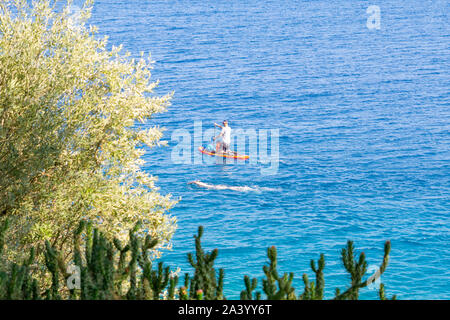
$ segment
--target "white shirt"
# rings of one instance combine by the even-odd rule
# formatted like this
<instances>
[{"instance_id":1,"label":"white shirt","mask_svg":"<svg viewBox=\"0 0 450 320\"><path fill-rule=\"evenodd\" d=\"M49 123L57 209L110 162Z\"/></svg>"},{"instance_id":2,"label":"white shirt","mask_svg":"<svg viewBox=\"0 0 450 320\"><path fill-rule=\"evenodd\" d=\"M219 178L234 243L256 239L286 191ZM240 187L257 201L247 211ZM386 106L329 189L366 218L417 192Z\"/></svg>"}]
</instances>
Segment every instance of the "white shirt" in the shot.
<instances>
[{"instance_id":1,"label":"white shirt","mask_svg":"<svg viewBox=\"0 0 450 320\"><path fill-rule=\"evenodd\" d=\"M228 126L222 128L221 135L224 143L229 144L231 143L231 128Z\"/></svg>"}]
</instances>

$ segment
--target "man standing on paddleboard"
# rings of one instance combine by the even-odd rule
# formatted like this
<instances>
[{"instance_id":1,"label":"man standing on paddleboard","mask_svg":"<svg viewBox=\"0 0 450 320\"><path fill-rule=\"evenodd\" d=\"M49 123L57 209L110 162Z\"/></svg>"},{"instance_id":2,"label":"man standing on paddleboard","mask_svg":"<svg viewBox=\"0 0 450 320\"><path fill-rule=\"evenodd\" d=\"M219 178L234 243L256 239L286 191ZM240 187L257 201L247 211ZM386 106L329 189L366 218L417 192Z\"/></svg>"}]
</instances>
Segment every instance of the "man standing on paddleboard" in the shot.
<instances>
[{"instance_id":1,"label":"man standing on paddleboard","mask_svg":"<svg viewBox=\"0 0 450 320\"><path fill-rule=\"evenodd\" d=\"M231 129L228 125L228 121L224 119L223 123L223 126L220 125L216 123L214 123L214 125L220 127L222 130L220 134L216 137L213 138L213 140L216 140L217 138L221 138L221 142L223 153L229 153L231 140ZM217 153L219 148L220 147L217 147Z\"/></svg>"}]
</instances>

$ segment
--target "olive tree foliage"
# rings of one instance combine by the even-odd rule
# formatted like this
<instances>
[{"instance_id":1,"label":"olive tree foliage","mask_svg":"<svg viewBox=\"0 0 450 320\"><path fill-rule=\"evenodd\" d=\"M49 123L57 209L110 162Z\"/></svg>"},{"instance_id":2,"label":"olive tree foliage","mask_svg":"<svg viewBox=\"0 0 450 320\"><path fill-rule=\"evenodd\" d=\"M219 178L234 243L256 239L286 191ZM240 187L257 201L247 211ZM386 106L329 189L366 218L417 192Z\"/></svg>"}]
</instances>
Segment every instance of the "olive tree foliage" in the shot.
<instances>
[{"instance_id":1,"label":"olive tree foliage","mask_svg":"<svg viewBox=\"0 0 450 320\"><path fill-rule=\"evenodd\" d=\"M123 52L121 46L107 49L107 39L96 36L97 28L86 25L93 5L91 0L86 1L75 21L70 11L71 1L60 6L49 0L15 1L0 0L0 219L9 218L11 227L8 243L12 252L19 252L29 246L42 245L46 240L68 255L74 230L82 218L91 221L109 237L126 237L137 221L142 221L142 231L159 240L160 246L167 246L176 227L176 220L167 212L176 202L170 195L162 196L155 184L156 179L142 170L144 149L162 144L162 129L149 123L143 126L153 114L165 111L170 102L171 93L157 98L152 92L157 83L150 80L151 59L143 56L133 60L129 52Z\"/></svg>"}]
</instances>

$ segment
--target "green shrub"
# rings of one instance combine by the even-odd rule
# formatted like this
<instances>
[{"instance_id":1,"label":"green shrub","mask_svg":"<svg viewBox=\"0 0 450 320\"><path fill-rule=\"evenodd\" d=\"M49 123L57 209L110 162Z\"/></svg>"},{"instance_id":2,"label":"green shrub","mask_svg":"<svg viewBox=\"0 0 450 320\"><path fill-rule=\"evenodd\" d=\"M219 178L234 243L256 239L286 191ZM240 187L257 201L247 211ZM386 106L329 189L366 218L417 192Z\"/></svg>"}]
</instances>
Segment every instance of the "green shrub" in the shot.
<instances>
[{"instance_id":1,"label":"green shrub","mask_svg":"<svg viewBox=\"0 0 450 320\"><path fill-rule=\"evenodd\" d=\"M60 253L47 242L44 254L46 270L51 278L51 284L46 286L36 278L35 254L32 248L28 258L21 264L8 262L3 258L4 252L3 238L8 226L6 221L0 227L0 299L47 299L51 300L66 299L101 300L118 299L140 300L144 299L217 300L226 299L223 293L224 279L224 270L215 271L214 262L218 255L217 249L207 253L203 250L201 243L204 227L199 227L195 240L195 256L188 253L188 259L194 270L193 276L185 273L184 284L178 288L179 277L171 272L169 268L161 262L154 268L150 255L153 248L157 245L157 241L148 236L144 239L137 236L140 228L139 224L130 230L128 243L124 245L117 239L110 241L98 229L93 229L89 223L81 222L75 233L72 258L73 269L77 271L78 279L74 277ZM311 260L311 268L315 275L315 281L310 281L305 273L303 277L304 287L303 293L297 295L293 286L294 273L284 273L281 277L277 269L277 252L275 247L269 247L267 253L270 263L262 268L266 277L262 280L262 290L268 300L288 299L293 300L320 300L324 298L324 278L325 258L322 254L317 263ZM349 241L346 248L342 250L342 261L351 279L350 285L343 293L337 288L334 300L358 299L360 289L366 287L373 281L373 277L363 280L367 270L364 252L357 258L354 253L353 243ZM255 292L259 281L246 275L244 279L245 289L241 293L241 300L260 300L263 294L259 291ZM387 241L384 248L384 258L379 270L378 276L385 271L389 260L390 242ZM379 299L386 299L384 285L380 284Z\"/></svg>"}]
</instances>

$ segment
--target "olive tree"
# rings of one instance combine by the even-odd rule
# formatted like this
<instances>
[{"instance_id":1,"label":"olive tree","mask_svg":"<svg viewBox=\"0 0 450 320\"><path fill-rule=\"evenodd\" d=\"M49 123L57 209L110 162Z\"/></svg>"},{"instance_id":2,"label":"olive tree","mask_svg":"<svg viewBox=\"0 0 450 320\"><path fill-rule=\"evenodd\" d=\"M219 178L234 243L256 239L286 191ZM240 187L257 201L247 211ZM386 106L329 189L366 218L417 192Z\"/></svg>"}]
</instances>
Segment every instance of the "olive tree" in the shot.
<instances>
[{"instance_id":1,"label":"olive tree","mask_svg":"<svg viewBox=\"0 0 450 320\"><path fill-rule=\"evenodd\" d=\"M8 218L11 226L8 243L12 252L19 252L27 246L43 244L46 239L55 247L69 254L73 232L82 218L88 220L108 236L127 236L127 231L139 221L143 222L141 231L159 239L161 246L167 246L176 226L176 221L167 211L177 202L168 195L161 195L155 184L156 178L142 170L144 149L162 144L162 129L149 121L153 114L165 111L170 102L171 94L156 96L152 93L157 83L150 80L152 60L142 54L136 60L120 46L107 46L107 38L98 37L96 28L87 24L93 4L88 0L75 18L71 10L71 1L62 5L53 1L0 0L0 219Z\"/></svg>"}]
</instances>

